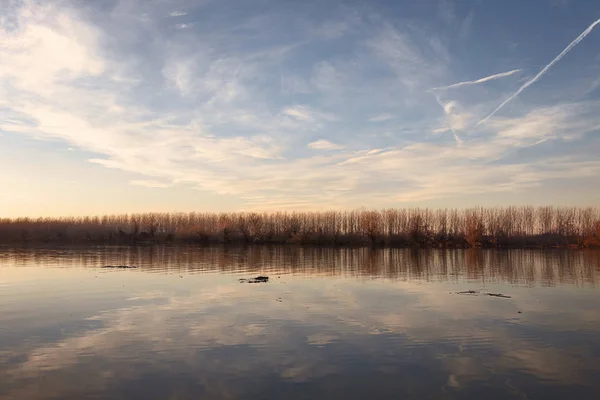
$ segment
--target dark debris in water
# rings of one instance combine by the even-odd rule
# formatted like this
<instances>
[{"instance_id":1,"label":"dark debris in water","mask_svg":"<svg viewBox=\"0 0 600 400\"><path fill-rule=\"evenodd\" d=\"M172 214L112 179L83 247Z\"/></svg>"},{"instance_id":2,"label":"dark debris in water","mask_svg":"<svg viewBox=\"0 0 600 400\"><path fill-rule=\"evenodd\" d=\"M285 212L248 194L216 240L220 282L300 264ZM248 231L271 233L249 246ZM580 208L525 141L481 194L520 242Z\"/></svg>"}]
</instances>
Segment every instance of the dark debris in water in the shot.
<instances>
[{"instance_id":1,"label":"dark debris in water","mask_svg":"<svg viewBox=\"0 0 600 400\"><path fill-rule=\"evenodd\" d=\"M269 277L267 276L256 276L258 277L247 279L242 278L238 280L241 283L265 283L269 281Z\"/></svg>"},{"instance_id":2,"label":"dark debris in water","mask_svg":"<svg viewBox=\"0 0 600 400\"><path fill-rule=\"evenodd\" d=\"M102 267L102 268L119 269L133 269L137 268L136 266L120 265L107 265Z\"/></svg>"},{"instance_id":3,"label":"dark debris in water","mask_svg":"<svg viewBox=\"0 0 600 400\"><path fill-rule=\"evenodd\" d=\"M511 296L505 295L501 293L487 293L488 296L504 298L511 298Z\"/></svg>"},{"instance_id":4,"label":"dark debris in water","mask_svg":"<svg viewBox=\"0 0 600 400\"><path fill-rule=\"evenodd\" d=\"M484 293L485 295L494 297L505 298L510 298L512 297L501 293ZM464 291L456 292L458 294L466 294L471 295L476 294L480 294L480 291L478 290L468 290Z\"/></svg>"}]
</instances>

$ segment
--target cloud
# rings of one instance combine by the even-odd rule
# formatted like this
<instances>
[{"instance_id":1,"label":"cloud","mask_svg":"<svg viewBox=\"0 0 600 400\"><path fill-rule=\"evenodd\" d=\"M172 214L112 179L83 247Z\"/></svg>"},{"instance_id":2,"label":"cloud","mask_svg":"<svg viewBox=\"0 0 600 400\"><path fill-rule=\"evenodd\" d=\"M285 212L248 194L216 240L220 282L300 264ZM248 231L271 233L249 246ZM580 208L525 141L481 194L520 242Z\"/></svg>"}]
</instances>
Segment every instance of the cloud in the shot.
<instances>
[{"instance_id":1,"label":"cloud","mask_svg":"<svg viewBox=\"0 0 600 400\"><path fill-rule=\"evenodd\" d=\"M344 147L340 145L335 144L327 140L323 139L308 143L308 147L315 150L339 150L344 149Z\"/></svg>"},{"instance_id":2,"label":"cloud","mask_svg":"<svg viewBox=\"0 0 600 400\"><path fill-rule=\"evenodd\" d=\"M388 113L383 113L368 119L371 122L381 122L389 120L393 118L393 115Z\"/></svg>"},{"instance_id":3,"label":"cloud","mask_svg":"<svg viewBox=\"0 0 600 400\"><path fill-rule=\"evenodd\" d=\"M133 180L129 182L133 185L146 187L151 188L166 188L172 186L171 184L166 183L154 180Z\"/></svg>"},{"instance_id":4,"label":"cloud","mask_svg":"<svg viewBox=\"0 0 600 400\"><path fill-rule=\"evenodd\" d=\"M30 5L23 8L21 15L24 24L18 29L14 30L0 29L0 52L3 60L11 60L0 64L0 78L24 90L45 95L50 93L59 84L58 79L75 79L82 76L99 76L106 70L106 63L98 54L100 33L89 25L60 13L56 13L50 6ZM53 18L56 18L52 26L47 22Z\"/></svg>"},{"instance_id":5,"label":"cloud","mask_svg":"<svg viewBox=\"0 0 600 400\"><path fill-rule=\"evenodd\" d=\"M525 147L539 144L549 140L556 140L571 141L582 137L586 133L592 132L600 129L600 117L591 115L596 107L600 107L598 102L591 103L580 103L564 104L535 110L520 118L503 118L489 123L496 134L495 142L500 145L516 147Z\"/></svg>"},{"instance_id":6,"label":"cloud","mask_svg":"<svg viewBox=\"0 0 600 400\"><path fill-rule=\"evenodd\" d=\"M357 17L351 20L352 30L333 25L331 31L318 33L303 29L308 25L327 27L337 16L313 21L299 9L256 15L251 13L236 25L227 11L216 7L208 26L199 14L193 29L173 30L174 20L166 18L175 6L161 2L120 2L116 12L101 7L88 9L67 1L40 6L36 1L10 7L15 21L13 29L0 28L0 132L68 146L90 156L91 163L139 176L133 183L183 186L226 197L234 209L283 208L319 209L385 205L461 196L470 191L481 193L523 191L546 184L557 177L585 176L577 172L578 162L583 171L595 171L596 164L574 151L551 172L543 169L565 140L578 141L598 127L594 102L548 104L543 100L482 126L474 126L503 94L493 88L469 97L460 90L435 91L433 99L430 89L450 80L465 64L451 51L443 29L373 14L373 24ZM386 124L386 134L374 135L375 124L393 118L395 124ZM450 86L482 83L514 72L508 72ZM513 154L522 148L532 150L517 161ZM544 144L544 153L532 147ZM454 22L444 29L459 29Z\"/></svg>"},{"instance_id":7,"label":"cloud","mask_svg":"<svg viewBox=\"0 0 600 400\"><path fill-rule=\"evenodd\" d=\"M443 102L437 93L435 96L437 102L443 109L445 116L444 126L432 129L432 133L437 134L448 132L452 132L454 138L458 145L462 145L463 141L458 134L467 129L470 125L473 115L469 112L462 110L462 106L456 101Z\"/></svg>"},{"instance_id":8,"label":"cloud","mask_svg":"<svg viewBox=\"0 0 600 400\"><path fill-rule=\"evenodd\" d=\"M447 54L436 37L432 33L429 43L419 47L417 39L407 32L388 24L383 26L374 39L368 41L367 45L377 57L387 63L405 89L411 91L425 86L430 82L441 78L445 73L445 69Z\"/></svg>"},{"instance_id":9,"label":"cloud","mask_svg":"<svg viewBox=\"0 0 600 400\"><path fill-rule=\"evenodd\" d=\"M169 14L172 17L176 17L188 15L188 13L184 11L174 11Z\"/></svg>"},{"instance_id":10,"label":"cloud","mask_svg":"<svg viewBox=\"0 0 600 400\"><path fill-rule=\"evenodd\" d=\"M328 113L317 111L307 106L296 105L296 106L287 107L281 112L285 115L304 122L310 122L314 123L322 121L334 121L336 118L332 115Z\"/></svg>"},{"instance_id":11,"label":"cloud","mask_svg":"<svg viewBox=\"0 0 600 400\"><path fill-rule=\"evenodd\" d=\"M441 144L423 143L393 148L376 153L357 152L339 163L348 174L358 177L370 177L402 187L402 191L391 191L381 188L371 194L405 202L456 196L462 193L489 193L521 191L539 186L549 179L574 179L593 176L589 174L600 172L600 162L567 157L568 161L549 157L527 162L523 160L515 164L499 162L516 149L534 146L547 141L574 140L585 134L600 129L600 117L590 118L589 113L597 106L584 103L551 107L534 111L521 117L507 118L490 125L482 135L486 140L464 138L460 146L449 147ZM452 110L453 105L447 105L447 111ZM548 164L556 167L548 169ZM424 170L423 165L429 166Z\"/></svg>"},{"instance_id":12,"label":"cloud","mask_svg":"<svg viewBox=\"0 0 600 400\"><path fill-rule=\"evenodd\" d=\"M311 120L313 119L311 114L305 107L297 106L295 107L289 107L283 110L284 114L295 118L301 120L306 121Z\"/></svg>"},{"instance_id":13,"label":"cloud","mask_svg":"<svg viewBox=\"0 0 600 400\"><path fill-rule=\"evenodd\" d=\"M595 21L575 39L556 57L548 64L536 75L525 83L514 93L505 100L493 111L478 122L478 125L485 122L491 118L509 102L518 96L525 89L533 84L543 76L555 63L559 61L574 47L580 42L593 30L596 25L600 24L600 19Z\"/></svg>"},{"instance_id":14,"label":"cloud","mask_svg":"<svg viewBox=\"0 0 600 400\"><path fill-rule=\"evenodd\" d=\"M466 81L453 84L447 86L437 87L431 90L445 90L458 87L483 83L493 80L499 79L505 77L515 74L521 71L521 69L516 69L510 71L489 76L475 80L471 81Z\"/></svg>"}]
</instances>

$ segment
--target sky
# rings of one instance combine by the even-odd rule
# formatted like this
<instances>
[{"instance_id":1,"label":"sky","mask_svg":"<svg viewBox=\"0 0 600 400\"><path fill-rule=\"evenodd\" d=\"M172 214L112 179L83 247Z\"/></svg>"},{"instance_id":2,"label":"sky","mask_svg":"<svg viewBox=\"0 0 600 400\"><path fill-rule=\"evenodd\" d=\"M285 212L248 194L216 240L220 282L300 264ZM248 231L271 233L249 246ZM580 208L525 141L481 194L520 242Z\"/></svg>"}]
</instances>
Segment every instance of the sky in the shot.
<instances>
[{"instance_id":1,"label":"sky","mask_svg":"<svg viewBox=\"0 0 600 400\"><path fill-rule=\"evenodd\" d=\"M288 1L136 0L0 0L0 217L74 215L160 211L308 210L403 207L458 207L520 205L594 206L600 204L600 4L595 0Z\"/></svg>"}]
</instances>

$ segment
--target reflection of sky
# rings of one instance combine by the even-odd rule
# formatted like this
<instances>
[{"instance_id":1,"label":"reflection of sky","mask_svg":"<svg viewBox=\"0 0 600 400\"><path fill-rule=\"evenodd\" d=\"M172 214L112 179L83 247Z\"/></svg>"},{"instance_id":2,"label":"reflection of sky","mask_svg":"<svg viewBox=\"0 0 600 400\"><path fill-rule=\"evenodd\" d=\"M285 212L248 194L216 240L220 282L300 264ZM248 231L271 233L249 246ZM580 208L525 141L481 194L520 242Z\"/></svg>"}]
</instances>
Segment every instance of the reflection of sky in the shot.
<instances>
[{"instance_id":1,"label":"reflection of sky","mask_svg":"<svg viewBox=\"0 0 600 400\"><path fill-rule=\"evenodd\" d=\"M598 331L600 291L571 285L546 286L512 282L469 280L467 264L456 265L458 275L455 280L381 277L373 279L366 273L342 275L290 271L280 266L290 262L289 255L281 257L279 266L262 261L259 271L268 271L271 281L267 284L239 284L236 277L253 275L257 270L235 270L231 275L216 268L195 271L161 268L159 263L145 263L141 269L120 271L78 266L84 250L53 258L46 253L30 251L25 257L10 257L0 260L0 294L3 299L0 330L0 397L10 399L68 398L86 394L120 398L185 398L201 396L223 398L280 398L396 396L403 394L423 398L468 398L480 395L495 398L564 398L578 395L589 399L600 393L597 383ZM510 294L512 299L457 295L457 290L479 289ZM175 258L182 249L165 251Z\"/></svg>"}]
</instances>

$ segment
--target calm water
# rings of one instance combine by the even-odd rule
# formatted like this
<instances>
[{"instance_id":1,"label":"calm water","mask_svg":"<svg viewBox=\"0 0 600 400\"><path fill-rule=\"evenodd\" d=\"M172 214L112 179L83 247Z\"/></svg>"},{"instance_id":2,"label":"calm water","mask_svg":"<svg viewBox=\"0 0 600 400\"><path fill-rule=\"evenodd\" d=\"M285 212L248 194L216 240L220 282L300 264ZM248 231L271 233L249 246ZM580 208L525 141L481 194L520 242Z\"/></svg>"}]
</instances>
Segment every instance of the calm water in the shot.
<instances>
[{"instance_id":1,"label":"calm water","mask_svg":"<svg viewBox=\"0 0 600 400\"><path fill-rule=\"evenodd\" d=\"M63 249L0 249L0 399L13 399L345 399L384 398L451 399L600 399L600 251L447 251L303 249L293 248L99 248ZM238 283L238 279L264 274L272 278L265 284ZM99 268L111 264L137 265L138 269L116 270ZM512 298L489 297L487 293L504 293ZM466 289L480 291L474 295L455 294Z\"/></svg>"}]
</instances>

